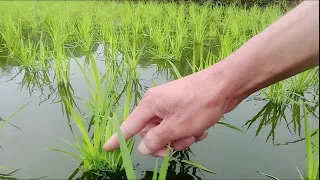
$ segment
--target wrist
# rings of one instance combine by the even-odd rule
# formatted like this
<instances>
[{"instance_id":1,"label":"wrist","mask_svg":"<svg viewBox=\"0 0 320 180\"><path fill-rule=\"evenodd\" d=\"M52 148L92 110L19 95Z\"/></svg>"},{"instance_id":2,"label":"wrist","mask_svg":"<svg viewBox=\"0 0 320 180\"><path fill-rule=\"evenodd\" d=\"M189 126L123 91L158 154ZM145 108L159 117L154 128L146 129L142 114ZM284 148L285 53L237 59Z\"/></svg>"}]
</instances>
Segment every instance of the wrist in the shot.
<instances>
[{"instance_id":1,"label":"wrist","mask_svg":"<svg viewBox=\"0 0 320 180\"><path fill-rule=\"evenodd\" d=\"M226 58L207 69L211 72L212 82L213 80L214 84L218 83L220 95L226 103L224 108L226 113L234 108L234 107L251 94L262 88L264 84L264 78L268 72L261 72L261 70L257 69L257 64L255 64L259 58L257 52L257 47L254 47L251 39L246 44Z\"/></svg>"}]
</instances>

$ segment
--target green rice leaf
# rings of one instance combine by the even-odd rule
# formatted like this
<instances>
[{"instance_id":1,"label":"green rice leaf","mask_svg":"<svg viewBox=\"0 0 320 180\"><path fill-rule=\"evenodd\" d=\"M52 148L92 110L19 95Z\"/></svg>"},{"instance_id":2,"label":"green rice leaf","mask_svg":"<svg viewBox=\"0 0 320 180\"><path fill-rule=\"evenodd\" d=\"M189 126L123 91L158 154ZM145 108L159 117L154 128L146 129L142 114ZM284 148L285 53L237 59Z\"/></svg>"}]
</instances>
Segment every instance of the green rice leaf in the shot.
<instances>
[{"instance_id":1,"label":"green rice leaf","mask_svg":"<svg viewBox=\"0 0 320 180\"><path fill-rule=\"evenodd\" d=\"M16 111L9 117L1 124L0 123L0 128L1 128L13 117L23 109L29 104L31 103L31 101L27 103L21 107Z\"/></svg>"},{"instance_id":2,"label":"green rice leaf","mask_svg":"<svg viewBox=\"0 0 320 180\"><path fill-rule=\"evenodd\" d=\"M296 168L299 174L301 180L304 180L304 177L303 176L297 167Z\"/></svg>"},{"instance_id":3,"label":"green rice leaf","mask_svg":"<svg viewBox=\"0 0 320 180\"><path fill-rule=\"evenodd\" d=\"M128 148L123 135L121 131L120 126L116 115L114 112L113 116L112 121L114 128L115 129L116 129L117 134L119 143L120 145L121 154L123 159L123 162L125 169L126 174L128 179L136 179L135 175L134 170L130 156Z\"/></svg>"},{"instance_id":4,"label":"green rice leaf","mask_svg":"<svg viewBox=\"0 0 320 180\"><path fill-rule=\"evenodd\" d=\"M240 132L245 133L244 131L237 127L227 123L223 122L220 122L220 121L216 124L220 124L232 129L233 129Z\"/></svg>"},{"instance_id":5,"label":"green rice leaf","mask_svg":"<svg viewBox=\"0 0 320 180\"><path fill-rule=\"evenodd\" d=\"M166 153L161 166L160 171L159 178L157 179L161 180L165 180L167 175L167 172L169 161L170 148L168 146L166 152Z\"/></svg>"},{"instance_id":6,"label":"green rice leaf","mask_svg":"<svg viewBox=\"0 0 320 180\"><path fill-rule=\"evenodd\" d=\"M316 134L314 144L315 142L314 151L314 156L313 160L314 158L313 171L313 175L312 177L313 179L317 179L319 168L319 129L318 129Z\"/></svg>"},{"instance_id":7,"label":"green rice leaf","mask_svg":"<svg viewBox=\"0 0 320 180\"><path fill-rule=\"evenodd\" d=\"M168 60L167 62L170 64L175 74L178 79L181 78L182 78L182 76L177 68L172 62Z\"/></svg>"},{"instance_id":8,"label":"green rice leaf","mask_svg":"<svg viewBox=\"0 0 320 180\"><path fill-rule=\"evenodd\" d=\"M216 174L217 173L213 171L197 163L186 160L182 160L181 162L189 164L195 167L203 170L210 173Z\"/></svg>"},{"instance_id":9,"label":"green rice leaf","mask_svg":"<svg viewBox=\"0 0 320 180\"><path fill-rule=\"evenodd\" d=\"M49 150L53 150L54 151L63 153L71 156L77 159L82 160L82 158L81 157L69 152L57 149L52 148L48 148Z\"/></svg>"},{"instance_id":10,"label":"green rice leaf","mask_svg":"<svg viewBox=\"0 0 320 180\"><path fill-rule=\"evenodd\" d=\"M157 173L158 169L157 171L158 167L157 168L158 164L158 159L157 157L156 162L154 168L152 180L157 180L157 179L158 171Z\"/></svg>"},{"instance_id":11,"label":"green rice leaf","mask_svg":"<svg viewBox=\"0 0 320 180\"><path fill-rule=\"evenodd\" d=\"M279 180L280 179L276 177L269 174L257 171L258 173L268 177L275 180Z\"/></svg>"},{"instance_id":12,"label":"green rice leaf","mask_svg":"<svg viewBox=\"0 0 320 180\"><path fill-rule=\"evenodd\" d=\"M306 146L307 162L308 175L308 179L312 179L312 174L313 176L312 170L313 172L313 167L312 150L312 146L310 134L309 130L309 126L307 116L308 115L307 112L305 105L302 104L304 109L304 118L305 130Z\"/></svg>"}]
</instances>

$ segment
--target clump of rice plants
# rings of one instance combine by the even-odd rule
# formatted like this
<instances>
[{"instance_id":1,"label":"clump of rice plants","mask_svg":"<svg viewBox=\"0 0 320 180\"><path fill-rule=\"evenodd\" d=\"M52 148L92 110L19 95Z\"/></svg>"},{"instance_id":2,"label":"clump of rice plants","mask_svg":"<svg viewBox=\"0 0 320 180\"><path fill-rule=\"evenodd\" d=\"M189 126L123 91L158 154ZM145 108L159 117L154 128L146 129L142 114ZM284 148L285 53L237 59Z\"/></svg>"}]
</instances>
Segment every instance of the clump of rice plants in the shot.
<instances>
[{"instance_id":1,"label":"clump of rice plants","mask_svg":"<svg viewBox=\"0 0 320 180\"><path fill-rule=\"evenodd\" d=\"M271 129L267 137L266 141L268 141L271 136L272 138L272 142L275 143L275 131L278 125L284 121L290 133L294 132L300 135L301 131L302 123L302 107L300 102L302 102L309 112L315 117L317 117L316 113L316 109L319 105L316 103L309 100L310 98L306 97L302 94L296 93L293 89L291 84L293 79L288 79L272 85L264 89L260 90L262 97L257 97L257 99L265 101L266 103L256 115L251 119L246 122L244 126L247 126L247 131L254 123L258 123L259 125L256 131L256 136L258 136L263 127L270 126ZM309 88L314 87L311 83L306 86ZM291 110L291 117L286 110ZM308 91L305 88L303 92ZM290 129L293 128L293 131Z\"/></svg>"},{"instance_id":2,"label":"clump of rice plants","mask_svg":"<svg viewBox=\"0 0 320 180\"><path fill-rule=\"evenodd\" d=\"M310 89L316 86L319 69L320 68L315 68L311 69L289 78L288 82L289 90L293 92L298 94L303 95L307 92L311 90Z\"/></svg>"},{"instance_id":3,"label":"clump of rice plants","mask_svg":"<svg viewBox=\"0 0 320 180\"><path fill-rule=\"evenodd\" d=\"M293 143L299 142L303 140L305 140L306 160L307 164L306 169L304 174L302 174L298 168L296 168L300 179L303 180L318 180L319 178L319 130L318 123L320 122L317 122L317 126L312 133L311 133L309 129L310 123L310 119L308 119L309 111L308 111L306 106L305 105L301 100L300 102L303 109L303 117L305 133L305 138L304 138ZM275 179L279 180L280 179L276 177L269 174L260 172L259 171L257 172L271 179ZM312 141L312 137L314 136L313 143Z\"/></svg>"},{"instance_id":4,"label":"clump of rice plants","mask_svg":"<svg viewBox=\"0 0 320 180\"><path fill-rule=\"evenodd\" d=\"M98 173L105 171L116 172L123 169L123 161L119 150L111 152L104 152L102 148L103 143L107 141L115 131L111 123L111 119L115 117L114 111L116 110L118 98L115 89L116 79L117 77L113 76L113 68L108 68L105 77L101 78L97 69L94 58L90 54L89 60L89 64L85 63L82 65L77 62L80 69L88 86L90 94L89 99L85 101L86 107L90 114L90 121L88 124L84 115L79 115L69 102L65 102L75 123L80 131L80 136L74 133L75 143L69 143L73 148L77 149L80 155L70 153L66 151L58 149L53 149L53 150L64 153L78 159L82 162L82 167L78 167L85 172L92 171ZM131 149L133 144L133 140L128 142L129 149ZM102 79L103 86L100 84Z\"/></svg>"},{"instance_id":5,"label":"clump of rice plants","mask_svg":"<svg viewBox=\"0 0 320 180\"><path fill-rule=\"evenodd\" d=\"M6 11L6 13L2 13L1 23L0 30L1 38L4 44L3 45L4 47L7 52L7 56L9 57L13 57L17 44L20 44L22 37L22 26L20 21L16 20L17 21L14 20L15 16L15 14L14 10L10 9L10 11Z\"/></svg>"}]
</instances>

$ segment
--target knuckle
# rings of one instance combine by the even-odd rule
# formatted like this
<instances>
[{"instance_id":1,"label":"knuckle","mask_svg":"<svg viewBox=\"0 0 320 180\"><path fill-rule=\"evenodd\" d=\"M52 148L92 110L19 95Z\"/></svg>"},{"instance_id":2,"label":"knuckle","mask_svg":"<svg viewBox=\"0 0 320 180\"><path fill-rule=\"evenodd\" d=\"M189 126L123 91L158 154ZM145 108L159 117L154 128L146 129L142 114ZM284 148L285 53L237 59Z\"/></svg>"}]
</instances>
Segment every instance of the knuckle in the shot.
<instances>
[{"instance_id":1,"label":"knuckle","mask_svg":"<svg viewBox=\"0 0 320 180\"><path fill-rule=\"evenodd\" d=\"M161 97L160 96L156 88L151 88L146 91L146 92L143 96L142 101L144 101L150 109L154 112L159 116L159 114L162 119L164 114L165 115L168 110L167 105L163 102L163 98Z\"/></svg>"},{"instance_id":2,"label":"knuckle","mask_svg":"<svg viewBox=\"0 0 320 180\"><path fill-rule=\"evenodd\" d=\"M157 129L150 130L148 134L145 137L145 144L149 150L150 149L152 151L156 151L162 148L173 140L175 136L173 135L175 134L173 128L155 128Z\"/></svg>"},{"instance_id":3,"label":"knuckle","mask_svg":"<svg viewBox=\"0 0 320 180\"><path fill-rule=\"evenodd\" d=\"M152 105L156 105L157 100L157 96L155 92L154 88L151 88L147 90L143 96L142 100L147 102L148 104Z\"/></svg>"},{"instance_id":4,"label":"knuckle","mask_svg":"<svg viewBox=\"0 0 320 180\"><path fill-rule=\"evenodd\" d=\"M188 137L182 140L182 139L176 141L172 143L172 146L174 149L179 151L184 150L188 148L190 146L195 142L195 137L193 136L189 136L191 137Z\"/></svg>"}]
</instances>

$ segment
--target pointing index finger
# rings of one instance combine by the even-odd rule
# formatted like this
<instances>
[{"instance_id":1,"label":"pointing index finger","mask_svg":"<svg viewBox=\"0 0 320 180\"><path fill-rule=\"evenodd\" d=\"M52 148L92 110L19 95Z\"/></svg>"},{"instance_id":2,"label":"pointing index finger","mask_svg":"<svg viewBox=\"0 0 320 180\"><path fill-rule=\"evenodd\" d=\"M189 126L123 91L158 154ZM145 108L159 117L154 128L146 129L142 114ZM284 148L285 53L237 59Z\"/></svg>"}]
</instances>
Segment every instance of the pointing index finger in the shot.
<instances>
[{"instance_id":1,"label":"pointing index finger","mask_svg":"<svg viewBox=\"0 0 320 180\"><path fill-rule=\"evenodd\" d=\"M126 140L130 139L132 137L136 134L140 132L155 115L148 106L148 104L142 99L138 105L122 124L120 128L122 132L125 139ZM112 151L118 148L119 148L119 144L117 135L115 132L104 145L103 148L106 151Z\"/></svg>"}]
</instances>

